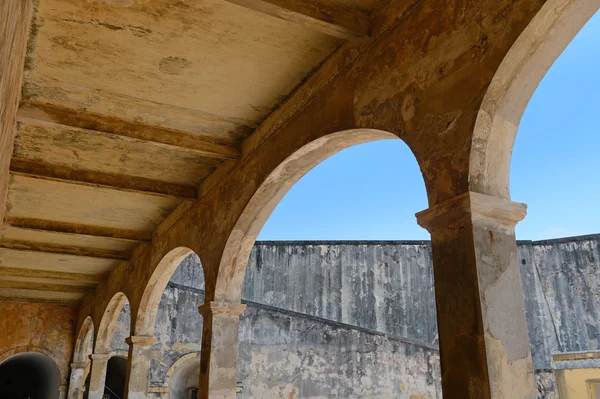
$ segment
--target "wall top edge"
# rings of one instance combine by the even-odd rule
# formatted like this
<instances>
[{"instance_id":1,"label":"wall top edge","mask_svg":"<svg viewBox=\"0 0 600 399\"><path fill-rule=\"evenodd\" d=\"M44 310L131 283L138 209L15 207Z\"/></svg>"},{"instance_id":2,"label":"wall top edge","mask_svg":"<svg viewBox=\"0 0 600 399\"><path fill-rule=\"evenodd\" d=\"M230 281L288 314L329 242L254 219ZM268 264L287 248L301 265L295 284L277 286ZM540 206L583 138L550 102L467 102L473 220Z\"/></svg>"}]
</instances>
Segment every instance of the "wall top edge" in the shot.
<instances>
[{"instance_id":1,"label":"wall top edge","mask_svg":"<svg viewBox=\"0 0 600 399\"><path fill-rule=\"evenodd\" d=\"M331 245L345 245L352 246L365 245L369 246L376 245L421 245L430 246L431 240L257 240L255 243L256 246L308 246ZM539 240L517 240L517 245L541 245L561 243L577 242L581 241L600 240L600 233L594 234Z\"/></svg>"}]
</instances>

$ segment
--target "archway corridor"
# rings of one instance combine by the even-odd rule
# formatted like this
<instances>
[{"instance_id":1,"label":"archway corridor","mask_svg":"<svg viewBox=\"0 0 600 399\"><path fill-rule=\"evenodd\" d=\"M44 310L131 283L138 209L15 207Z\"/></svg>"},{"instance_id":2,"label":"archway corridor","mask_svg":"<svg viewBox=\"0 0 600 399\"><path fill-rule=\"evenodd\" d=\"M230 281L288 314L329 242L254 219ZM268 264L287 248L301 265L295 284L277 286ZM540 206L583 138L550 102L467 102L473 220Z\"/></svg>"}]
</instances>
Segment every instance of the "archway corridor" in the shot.
<instances>
[{"instance_id":1,"label":"archway corridor","mask_svg":"<svg viewBox=\"0 0 600 399\"><path fill-rule=\"evenodd\" d=\"M526 216L526 206L510 197L510 163L514 141L526 106L546 72L600 6L600 0L473 0L468 2L437 0L300 0L103 1L43 0L8 0L0 3L0 332L0 362L33 351L49 356L59 369L58 397L101 399L109 382L109 363L126 361L123 394L127 399L166 398L188 371L198 366L198 398L277 397L295 395L330 397L427 397L495 399L534 399L540 382L531 348L527 309L550 296L543 284L523 288L521 270L535 272L542 250L552 254L550 246L577 247L575 242L516 244L515 225ZM330 157L351 147L398 138L417 161L422 209L388 205L389 212L416 212L416 223L428 231L428 242L364 244L255 243L271 212L304 175ZM595 269L596 252L575 261L568 264ZM190 315L184 320L172 316L182 309ZM594 246L598 237L586 237L584 245ZM423 330L412 322L432 320ZM333 367L330 381L320 378ZM399 168L389 179L401 176L405 169ZM562 343L560 323L553 324ZM408 220L388 218L398 226ZM430 287L417 294L421 282Z\"/></svg>"}]
</instances>

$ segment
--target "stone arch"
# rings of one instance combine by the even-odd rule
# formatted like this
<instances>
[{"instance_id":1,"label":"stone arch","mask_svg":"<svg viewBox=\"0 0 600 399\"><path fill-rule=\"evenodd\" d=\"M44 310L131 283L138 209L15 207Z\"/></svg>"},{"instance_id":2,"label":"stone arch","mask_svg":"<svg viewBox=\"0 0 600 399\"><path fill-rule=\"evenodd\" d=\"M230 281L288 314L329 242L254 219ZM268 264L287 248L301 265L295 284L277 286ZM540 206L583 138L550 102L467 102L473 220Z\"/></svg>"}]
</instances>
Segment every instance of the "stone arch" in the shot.
<instances>
[{"instance_id":1,"label":"stone arch","mask_svg":"<svg viewBox=\"0 0 600 399\"><path fill-rule=\"evenodd\" d=\"M181 374L189 376L197 377L199 373L201 353L197 352L193 352L182 356L173 363L167 372L165 378L165 386L168 387L168 397L176 398L181 396L182 390L185 390L186 386L185 381L178 381L177 376ZM197 387L197 380L196 385Z\"/></svg>"},{"instance_id":2,"label":"stone arch","mask_svg":"<svg viewBox=\"0 0 600 399\"><path fill-rule=\"evenodd\" d=\"M94 333L94 325L91 316L87 316L80 329L76 339L74 352L73 357L74 362L86 363L90 362L88 356L92 353L93 349Z\"/></svg>"},{"instance_id":3,"label":"stone arch","mask_svg":"<svg viewBox=\"0 0 600 399\"><path fill-rule=\"evenodd\" d=\"M399 139L396 135L385 131L372 129L351 129L325 135L303 146L290 155L269 173L265 180L261 183L238 219L227 240L219 266L214 298L215 302L225 302L238 303L241 299L244 276L250 254L255 241L260 231L276 206L294 184L309 171L321 162L338 152L346 148L372 141L387 139Z\"/></svg>"},{"instance_id":4,"label":"stone arch","mask_svg":"<svg viewBox=\"0 0 600 399\"><path fill-rule=\"evenodd\" d=\"M25 346L21 346L10 349L4 352L0 353L0 363L12 356L22 353L29 352L36 352L44 355L48 357L54 361L54 353L42 347L35 346L31 345L27 345Z\"/></svg>"},{"instance_id":5,"label":"stone arch","mask_svg":"<svg viewBox=\"0 0 600 399\"><path fill-rule=\"evenodd\" d=\"M476 120L472 141L469 171L469 190L508 199L510 198L509 181L510 163L514 142L521 118L530 99L548 70L576 35L600 7L600 0L548 0L515 42L503 60L487 90Z\"/></svg>"},{"instance_id":6,"label":"stone arch","mask_svg":"<svg viewBox=\"0 0 600 399\"><path fill-rule=\"evenodd\" d=\"M41 388L38 384L36 389L44 389L43 392L37 392L45 394L47 398L59 397L59 394L64 391L66 387L61 386L62 378L60 369L54 358L54 354L50 351L44 348L30 345L13 348L0 354L0 367L10 362L14 359L26 356L32 361L31 355L36 360L37 366L33 369L44 374L48 374L37 382L47 387ZM21 372L14 374L20 376L28 374L32 371L29 364L25 373ZM52 385L57 389L49 390Z\"/></svg>"},{"instance_id":7,"label":"stone arch","mask_svg":"<svg viewBox=\"0 0 600 399\"><path fill-rule=\"evenodd\" d=\"M102 316L96 335L96 340L94 348L94 354L108 354L110 350L111 341L115 327L120 313L125 304L129 303L128 299L124 293L118 292L110 300Z\"/></svg>"},{"instance_id":8,"label":"stone arch","mask_svg":"<svg viewBox=\"0 0 600 399\"><path fill-rule=\"evenodd\" d=\"M168 252L161 260L153 272L143 292L136 314L134 327L135 335L144 335L149 336L154 335L154 330L156 318L162 295L170 279L182 261L194 251L186 247L177 247Z\"/></svg>"}]
</instances>

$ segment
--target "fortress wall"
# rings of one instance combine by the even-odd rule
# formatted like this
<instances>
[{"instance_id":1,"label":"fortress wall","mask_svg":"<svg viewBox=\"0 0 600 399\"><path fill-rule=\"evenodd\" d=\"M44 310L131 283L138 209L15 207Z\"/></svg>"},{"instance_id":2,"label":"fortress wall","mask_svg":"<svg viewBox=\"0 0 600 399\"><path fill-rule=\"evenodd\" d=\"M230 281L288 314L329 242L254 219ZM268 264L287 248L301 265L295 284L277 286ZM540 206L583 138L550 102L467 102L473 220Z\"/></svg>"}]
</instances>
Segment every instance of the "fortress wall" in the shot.
<instances>
[{"instance_id":1,"label":"fortress wall","mask_svg":"<svg viewBox=\"0 0 600 399\"><path fill-rule=\"evenodd\" d=\"M369 390L375 397L389 397L389 387L421 390L429 395L439 395L439 379L436 324L430 247L428 242L258 242L253 250L246 277L243 298L249 304L240 326L240 356L238 372L246 397L280 397L292 392L299 397L329 397L360 396L361 389L382 389L381 394ZM599 248L600 236L535 242L519 242L519 255L534 362L538 373L538 388L545 398L552 398L555 381L550 371L552 353L596 349L598 341ZM203 280L198 257L189 257L179 267L163 296L158 316L151 381L154 386L163 384L168 368L184 354L200 350L201 319L196 308L203 300Z\"/></svg>"}]
</instances>

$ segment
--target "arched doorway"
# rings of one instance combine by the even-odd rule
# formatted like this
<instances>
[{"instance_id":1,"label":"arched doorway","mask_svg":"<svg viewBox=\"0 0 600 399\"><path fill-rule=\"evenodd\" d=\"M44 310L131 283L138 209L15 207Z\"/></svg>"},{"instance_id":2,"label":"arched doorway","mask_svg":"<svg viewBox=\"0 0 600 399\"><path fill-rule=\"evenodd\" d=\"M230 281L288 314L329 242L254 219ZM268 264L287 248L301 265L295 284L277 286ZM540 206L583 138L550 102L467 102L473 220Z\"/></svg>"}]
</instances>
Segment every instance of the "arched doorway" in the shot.
<instances>
[{"instance_id":1,"label":"arched doorway","mask_svg":"<svg viewBox=\"0 0 600 399\"><path fill-rule=\"evenodd\" d=\"M105 396L108 395L108 399L121 399L124 397L125 389L125 384L127 361L125 358L119 356L115 356L110 358L107 364L107 370L105 384Z\"/></svg>"},{"instance_id":2,"label":"arched doorway","mask_svg":"<svg viewBox=\"0 0 600 399\"><path fill-rule=\"evenodd\" d=\"M167 377L169 389L169 398L196 398L198 393L198 378L200 371L200 358L199 353L190 353L180 358L172 365L167 374Z\"/></svg>"},{"instance_id":3,"label":"arched doorway","mask_svg":"<svg viewBox=\"0 0 600 399\"><path fill-rule=\"evenodd\" d=\"M60 373L58 367L54 361L47 356L43 354L35 352L23 352L10 357L0 364L0 398L5 399L18 399L25 398L48 399L58 399L59 395L60 379Z\"/></svg>"},{"instance_id":4,"label":"arched doorway","mask_svg":"<svg viewBox=\"0 0 600 399\"><path fill-rule=\"evenodd\" d=\"M125 340L130 334L130 310L128 298L122 293L117 293L111 299L108 304L100 321L92 356L92 365L89 377L89 382L86 381L86 386L89 386L88 394L93 397L100 397L104 394L111 394L107 384L108 372L108 367L112 359L116 355L125 355L127 351L127 344ZM123 398L123 392L122 394L113 397ZM111 362L115 364L116 360ZM115 377L117 381L120 378ZM125 370L126 366L122 368Z\"/></svg>"}]
</instances>

